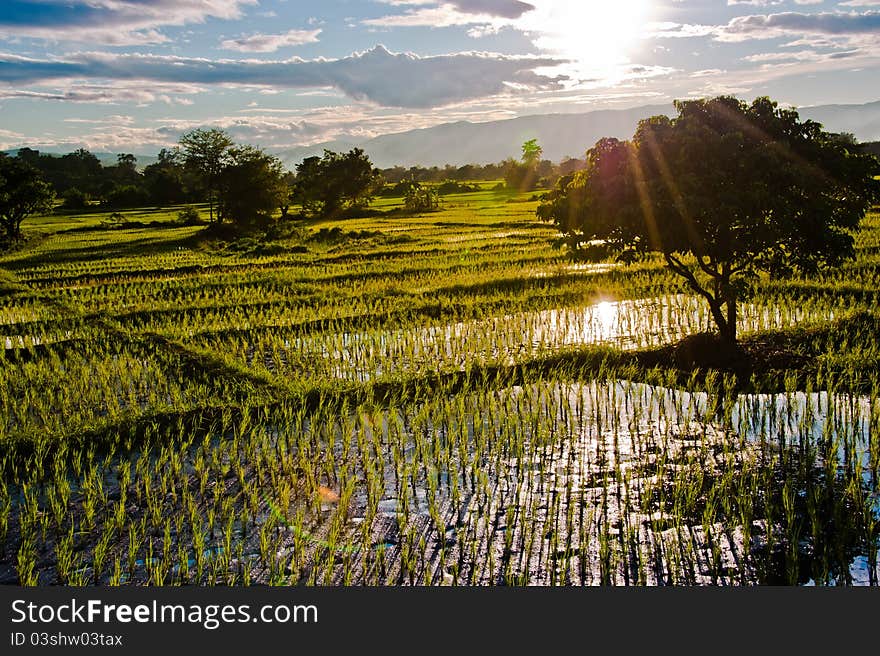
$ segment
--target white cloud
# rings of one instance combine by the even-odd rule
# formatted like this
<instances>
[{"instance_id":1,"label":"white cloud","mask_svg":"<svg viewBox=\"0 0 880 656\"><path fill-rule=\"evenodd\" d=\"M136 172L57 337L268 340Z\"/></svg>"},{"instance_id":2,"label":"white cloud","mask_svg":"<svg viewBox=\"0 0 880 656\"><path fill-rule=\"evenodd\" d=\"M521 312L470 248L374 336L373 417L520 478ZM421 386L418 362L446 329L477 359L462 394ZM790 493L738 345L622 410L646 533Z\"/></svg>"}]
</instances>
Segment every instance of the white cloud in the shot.
<instances>
[{"instance_id":1,"label":"white cloud","mask_svg":"<svg viewBox=\"0 0 880 656\"><path fill-rule=\"evenodd\" d=\"M36 59L10 55L0 55L0 84L19 87L75 80L137 82L147 82L176 85L260 87L297 89L336 88L355 100L364 100L386 106L426 108L451 104L476 98L508 93L510 82L531 90L560 88L565 78L537 73L535 69L556 67L566 60L548 57L518 57L487 53L465 52L455 54L422 57L409 53L392 53L380 45L370 50L339 59L233 60L99 52L74 54L62 59ZM142 85L144 95L150 93L149 86Z\"/></svg>"},{"instance_id":2,"label":"white cloud","mask_svg":"<svg viewBox=\"0 0 880 656\"><path fill-rule=\"evenodd\" d=\"M193 103L189 96L202 92L203 88L194 85L164 84L153 85L148 89L141 84L92 84L73 81L50 90L44 88L26 89L0 87L0 99L27 99L96 104L129 104L144 106L157 103L181 105L188 105Z\"/></svg>"},{"instance_id":3,"label":"white cloud","mask_svg":"<svg viewBox=\"0 0 880 656\"><path fill-rule=\"evenodd\" d=\"M761 15L751 15L736 17L724 25L708 25L673 23L674 22L653 23L648 26L648 36L659 38L683 38L712 36L716 41L729 42L740 42L752 40L762 40L793 36L813 35L848 38L864 35L876 35L880 30L880 11L860 12L827 12L807 13L789 12Z\"/></svg>"},{"instance_id":4,"label":"white cloud","mask_svg":"<svg viewBox=\"0 0 880 656\"><path fill-rule=\"evenodd\" d=\"M23 134L17 132L4 129L0 129L0 149L8 149L23 143L25 138Z\"/></svg>"},{"instance_id":5,"label":"white cloud","mask_svg":"<svg viewBox=\"0 0 880 656\"><path fill-rule=\"evenodd\" d=\"M314 30L293 30L280 34L255 34L221 41L221 48L243 52L274 52L281 48L319 42L318 37L322 30L316 29Z\"/></svg>"},{"instance_id":6,"label":"white cloud","mask_svg":"<svg viewBox=\"0 0 880 656\"><path fill-rule=\"evenodd\" d=\"M257 5L259 0L63 0L31 0L27 4L29 12L20 11L6 16L0 15L0 38L30 37L62 42L82 42L114 46L151 44L168 42L168 38L158 30L163 27L202 23L209 18L230 20L240 18L244 6Z\"/></svg>"},{"instance_id":7,"label":"white cloud","mask_svg":"<svg viewBox=\"0 0 880 656\"><path fill-rule=\"evenodd\" d=\"M753 15L733 18L727 25L720 28L716 33L716 39L723 41L739 41L753 39L767 39L794 34L813 34L840 35L877 33L880 29L880 12L869 11L864 13L826 12L808 14L793 12L787 12L765 15Z\"/></svg>"},{"instance_id":8,"label":"white cloud","mask_svg":"<svg viewBox=\"0 0 880 656\"><path fill-rule=\"evenodd\" d=\"M409 10L404 14L392 15L365 21L365 24L382 25L432 25L422 22L430 17L459 15L452 24L465 24L497 18L508 19L516 19L535 9L535 5L517 0L379 0L385 4L396 6L426 7L426 9Z\"/></svg>"}]
</instances>

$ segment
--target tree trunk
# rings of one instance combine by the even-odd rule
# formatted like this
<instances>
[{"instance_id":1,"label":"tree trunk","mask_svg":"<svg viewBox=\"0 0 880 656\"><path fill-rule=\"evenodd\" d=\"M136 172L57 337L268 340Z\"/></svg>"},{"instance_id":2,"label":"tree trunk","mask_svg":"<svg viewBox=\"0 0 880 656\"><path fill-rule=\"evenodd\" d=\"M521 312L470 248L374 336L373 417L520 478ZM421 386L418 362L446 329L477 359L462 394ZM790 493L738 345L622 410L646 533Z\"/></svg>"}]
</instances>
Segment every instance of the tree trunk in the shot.
<instances>
[{"instance_id":1,"label":"tree trunk","mask_svg":"<svg viewBox=\"0 0 880 656\"><path fill-rule=\"evenodd\" d=\"M726 341L730 341L728 321L722 309L723 303L724 302L717 298L714 300L709 300L710 311L722 338ZM733 338L735 341L735 336Z\"/></svg>"},{"instance_id":2,"label":"tree trunk","mask_svg":"<svg viewBox=\"0 0 880 656\"><path fill-rule=\"evenodd\" d=\"M728 333L727 338L732 343L736 343L737 339L737 301L734 294L730 294L726 299L727 307L727 319Z\"/></svg>"},{"instance_id":3,"label":"tree trunk","mask_svg":"<svg viewBox=\"0 0 880 656\"><path fill-rule=\"evenodd\" d=\"M13 240L20 235L20 226L22 221L12 217L3 217L0 221L7 233L7 237L10 241Z\"/></svg>"},{"instance_id":4,"label":"tree trunk","mask_svg":"<svg viewBox=\"0 0 880 656\"><path fill-rule=\"evenodd\" d=\"M726 305L727 315L726 319L727 329L726 334L723 334L724 338L731 344L735 344L737 337L737 304L736 291L730 283L729 275L725 275L722 281L721 288L723 296L723 301Z\"/></svg>"}]
</instances>

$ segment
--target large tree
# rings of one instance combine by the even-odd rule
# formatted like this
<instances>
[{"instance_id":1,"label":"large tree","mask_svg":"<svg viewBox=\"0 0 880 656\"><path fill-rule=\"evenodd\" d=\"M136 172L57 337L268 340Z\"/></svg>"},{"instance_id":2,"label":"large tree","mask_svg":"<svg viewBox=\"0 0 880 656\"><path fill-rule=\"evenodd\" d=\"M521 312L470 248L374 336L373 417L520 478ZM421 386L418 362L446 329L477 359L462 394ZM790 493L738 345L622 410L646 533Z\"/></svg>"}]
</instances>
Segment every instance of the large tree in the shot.
<instances>
[{"instance_id":1,"label":"large tree","mask_svg":"<svg viewBox=\"0 0 880 656\"><path fill-rule=\"evenodd\" d=\"M143 175L144 179L144 184L150 195L151 201L162 206L180 203L188 199L185 187L184 168L181 161L182 157L177 149L170 150L162 148L160 151L156 162L145 167Z\"/></svg>"},{"instance_id":2,"label":"large tree","mask_svg":"<svg viewBox=\"0 0 880 656\"><path fill-rule=\"evenodd\" d=\"M294 201L301 205L305 213L316 213L322 216L331 216L346 208L363 207L369 204L381 182L381 177L363 150L356 148L344 154L326 150L321 158L311 157L306 159L296 167L296 177L293 194Z\"/></svg>"},{"instance_id":3,"label":"large tree","mask_svg":"<svg viewBox=\"0 0 880 656\"><path fill-rule=\"evenodd\" d=\"M210 129L196 129L182 135L179 141L182 153L186 166L196 173L200 180L207 196L209 204L209 215L212 222L215 218L214 208L219 178L225 165L229 150L233 145L233 141L225 131L215 128Z\"/></svg>"},{"instance_id":4,"label":"large tree","mask_svg":"<svg viewBox=\"0 0 880 656\"><path fill-rule=\"evenodd\" d=\"M21 222L30 215L51 209L54 199L54 194L50 185L43 180L36 169L23 161L0 154L0 224L5 230L7 239L17 238L21 233Z\"/></svg>"},{"instance_id":5,"label":"large tree","mask_svg":"<svg viewBox=\"0 0 880 656\"><path fill-rule=\"evenodd\" d=\"M537 211L540 218L556 222L573 250L581 250L600 242L627 260L651 252L661 253L668 268L682 277L692 291L705 298L722 338L736 342L737 300L743 281L762 272L779 274L797 270L810 273L822 267L835 266L854 255L852 234L873 202L880 200L877 159L865 154L848 139L824 131L818 123L800 120L796 111L780 108L766 96L748 104L728 96L713 99L675 102L678 117L657 116L640 122L632 140L602 139L587 153L587 169L562 178Z\"/></svg>"},{"instance_id":6,"label":"large tree","mask_svg":"<svg viewBox=\"0 0 880 656\"><path fill-rule=\"evenodd\" d=\"M226 163L218 176L218 216L220 220L228 220L235 223L246 224L267 219L280 205L289 192L284 178L285 172L279 159L253 146L235 146L229 150Z\"/></svg>"}]
</instances>

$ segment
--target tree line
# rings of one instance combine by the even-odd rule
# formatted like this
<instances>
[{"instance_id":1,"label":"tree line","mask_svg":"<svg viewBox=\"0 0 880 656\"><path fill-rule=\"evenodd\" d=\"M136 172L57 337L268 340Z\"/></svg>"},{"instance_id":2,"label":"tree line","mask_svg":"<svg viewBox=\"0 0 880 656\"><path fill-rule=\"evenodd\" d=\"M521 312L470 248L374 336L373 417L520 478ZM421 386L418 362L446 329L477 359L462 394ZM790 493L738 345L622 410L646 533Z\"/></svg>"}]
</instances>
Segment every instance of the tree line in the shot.
<instances>
[{"instance_id":1,"label":"tree line","mask_svg":"<svg viewBox=\"0 0 880 656\"><path fill-rule=\"evenodd\" d=\"M182 136L178 147L160 149L155 162L139 168L137 157L129 153L119 153L115 165L104 165L95 154L83 148L60 156L25 147L17 151L16 158L38 171L42 180L49 184L65 210L82 210L98 205L112 210L148 206L162 207L188 203L210 202L215 193L214 184L219 171L211 168L218 166L234 145L230 137L222 130L194 130ZM556 164L540 157L541 152L535 140L530 140L538 149L519 161L512 158L497 163L439 167L399 166L375 170L361 149L356 149L344 155L325 150L324 156L309 158L294 171L283 172L284 182L290 193L296 192L309 207L323 206L319 190L294 185L296 177L310 176L320 169L329 178L320 183L339 186L330 180L340 168L353 167L350 173L363 176L368 167L370 171L367 193L347 192L359 198L355 204L363 204L365 198L376 195L404 195L414 183L437 185L439 194L472 191L466 182L503 180L507 188L524 191L551 187L559 177L583 169L587 162L583 159L567 158ZM294 201L281 204L282 214ZM205 149L218 148L213 155ZM347 198L342 204L351 205Z\"/></svg>"},{"instance_id":2,"label":"tree line","mask_svg":"<svg viewBox=\"0 0 880 656\"><path fill-rule=\"evenodd\" d=\"M237 144L221 129L196 129L182 135L176 147L159 151L157 161L139 170L135 155L119 154L115 165L105 167L93 153L83 148L59 157L22 147L14 158L0 153L0 218L8 240L18 238L23 217L52 209L58 202L63 210L80 211L100 206L113 210L147 206L169 206L187 203L207 203L210 223L252 224L267 220L276 212L287 218L292 207L298 207L300 216L340 217L365 207L379 194L403 195L407 212L436 211L441 194L476 191L480 188L464 181L504 178L503 186L519 191L550 187L560 175L583 169L586 161L569 159L557 165L541 158L542 152L535 139L524 143L522 161L510 160L496 164L438 168L398 167L382 171L374 167L363 149L355 148L344 154L325 150L322 156L308 157L288 172L277 157L253 146Z\"/></svg>"}]
</instances>

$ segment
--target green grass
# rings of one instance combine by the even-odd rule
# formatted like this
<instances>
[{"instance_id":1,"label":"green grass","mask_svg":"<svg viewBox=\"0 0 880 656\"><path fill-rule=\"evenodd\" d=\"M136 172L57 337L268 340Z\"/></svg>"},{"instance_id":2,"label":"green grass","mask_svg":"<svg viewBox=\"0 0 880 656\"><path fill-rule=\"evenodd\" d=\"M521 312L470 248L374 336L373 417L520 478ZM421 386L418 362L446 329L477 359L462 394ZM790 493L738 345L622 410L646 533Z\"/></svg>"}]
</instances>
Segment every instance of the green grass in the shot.
<instances>
[{"instance_id":1,"label":"green grass","mask_svg":"<svg viewBox=\"0 0 880 656\"><path fill-rule=\"evenodd\" d=\"M709 326L708 309L655 259L627 267L574 265L550 245L555 231L534 219L536 199L486 186L479 192L443 196L441 211L407 217L400 198L378 198L368 216L340 221L298 221L270 233L206 238L202 228L176 225L178 208L124 212L134 226L108 228L105 212L39 217L25 224L32 237L23 248L0 257L0 556L0 582L41 583L615 584L877 583L880 358L879 351L880 214L870 215L857 239L857 259L841 269L808 279L760 280L742 301L742 349L728 353L700 334Z\"/></svg>"}]
</instances>

